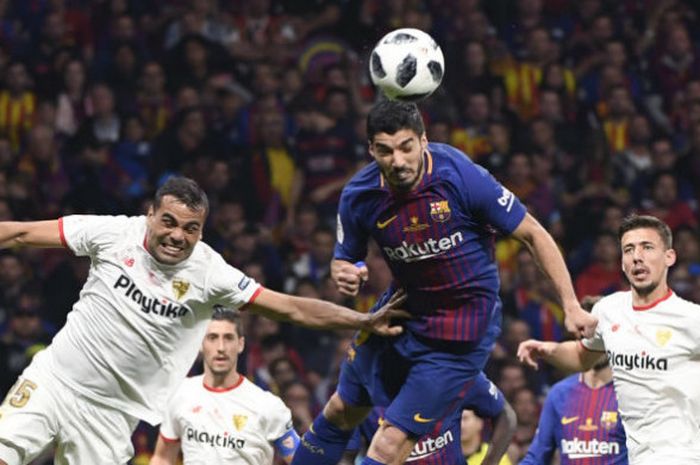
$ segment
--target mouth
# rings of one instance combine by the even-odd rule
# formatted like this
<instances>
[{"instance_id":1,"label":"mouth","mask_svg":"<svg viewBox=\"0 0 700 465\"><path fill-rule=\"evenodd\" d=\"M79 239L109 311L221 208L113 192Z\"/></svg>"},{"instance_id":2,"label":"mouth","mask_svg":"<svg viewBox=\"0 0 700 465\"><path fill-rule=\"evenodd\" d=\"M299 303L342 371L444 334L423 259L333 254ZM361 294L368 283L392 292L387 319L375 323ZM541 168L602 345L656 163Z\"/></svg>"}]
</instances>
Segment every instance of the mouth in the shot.
<instances>
[{"instance_id":1,"label":"mouth","mask_svg":"<svg viewBox=\"0 0 700 465\"><path fill-rule=\"evenodd\" d=\"M645 268L636 268L632 270L632 276L637 280L642 280L648 276L649 275L649 271Z\"/></svg>"},{"instance_id":2,"label":"mouth","mask_svg":"<svg viewBox=\"0 0 700 465\"><path fill-rule=\"evenodd\" d=\"M183 252L184 248L184 247L174 245L170 244L162 243L160 245L161 250L167 255L172 256L178 256Z\"/></svg>"}]
</instances>

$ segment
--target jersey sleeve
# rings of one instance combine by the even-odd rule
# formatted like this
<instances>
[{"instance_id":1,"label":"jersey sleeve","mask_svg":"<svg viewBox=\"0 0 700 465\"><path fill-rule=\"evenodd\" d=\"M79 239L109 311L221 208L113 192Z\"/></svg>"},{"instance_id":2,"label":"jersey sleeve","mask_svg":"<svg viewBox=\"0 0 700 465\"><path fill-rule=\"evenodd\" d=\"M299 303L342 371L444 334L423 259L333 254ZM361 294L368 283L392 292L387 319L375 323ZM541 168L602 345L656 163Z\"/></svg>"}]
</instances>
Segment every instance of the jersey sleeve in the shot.
<instances>
[{"instance_id":1,"label":"jersey sleeve","mask_svg":"<svg viewBox=\"0 0 700 465\"><path fill-rule=\"evenodd\" d=\"M598 323L594 334L592 337L581 340L581 343L584 348L591 351L604 352L605 348L602 336L602 332L603 324L602 325L603 314L601 311L601 306L597 303L593 308L591 314L598 318Z\"/></svg>"},{"instance_id":2,"label":"jersey sleeve","mask_svg":"<svg viewBox=\"0 0 700 465\"><path fill-rule=\"evenodd\" d=\"M455 187L469 211L473 212L477 220L488 224L506 234L512 233L522 221L526 213L526 208L514 194L501 184L484 168L470 162L464 157L464 161L457 164L461 185Z\"/></svg>"},{"instance_id":3,"label":"jersey sleeve","mask_svg":"<svg viewBox=\"0 0 700 465\"><path fill-rule=\"evenodd\" d=\"M367 248L368 234L361 228L356 212L352 207L352 191L347 189L343 191L339 204L337 219L337 234L334 255L335 259L343 260L354 262L364 259L367 253Z\"/></svg>"},{"instance_id":4,"label":"jersey sleeve","mask_svg":"<svg viewBox=\"0 0 700 465\"><path fill-rule=\"evenodd\" d=\"M130 218L125 216L79 215L71 215L59 218L59 231L61 239L65 246L78 256L97 256L103 250L124 234L130 226L129 222Z\"/></svg>"},{"instance_id":5,"label":"jersey sleeve","mask_svg":"<svg viewBox=\"0 0 700 465\"><path fill-rule=\"evenodd\" d=\"M239 309L247 303L251 303L262 289L260 284L237 269L226 263L220 255L216 254L212 260L210 265L206 284L207 288L207 294L210 298L212 305L221 305L228 308Z\"/></svg>"},{"instance_id":6,"label":"jersey sleeve","mask_svg":"<svg viewBox=\"0 0 700 465\"><path fill-rule=\"evenodd\" d=\"M180 439L181 435L181 425L178 419L177 408L180 403L178 399L178 393L176 393L170 400L167 405L166 410L163 415L163 420L160 426L159 434L166 441L176 441Z\"/></svg>"},{"instance_id":7,"label":"jersey sleeve","mask_svg":"<svg viewBox=\"0 0 700 465\"><path fill-rule=\"evenodd\" d=\"M537 430L534 438L528 449L526 456L518 465L535 465L550 464L555 451L556 445L555 427L557 427L558 419L554 404L552 392L550 392L545 401L542 412L540 416Z\"/></svg>"},{"instance_id":8,"label":"jersey sleeve","mask_svg":"<svg viewBox=\"0 0 700 465\"><path fill-rule=\"evenodd\" d=\"M282 400L268 392L268 405L270 406L268 414L268 427L266 433L266 439L271 442L274 442L286 436L290 431L294 431L291 413L290 409L284 404Z\"/></svg>"},{"instance_id":9,"label":"jersey sleeve","mask_svg":"<svg viewBox=\"0 0 700 465\"><path fill-rule=\"evenodd\" d=\"M473 410L479 416L485 418L495 418L503 411L505 400L503 394L497 386L493 383L482 373L475 378L475 383L465 397L464 401L463 408Z\"/></svg>"}]
</instances>

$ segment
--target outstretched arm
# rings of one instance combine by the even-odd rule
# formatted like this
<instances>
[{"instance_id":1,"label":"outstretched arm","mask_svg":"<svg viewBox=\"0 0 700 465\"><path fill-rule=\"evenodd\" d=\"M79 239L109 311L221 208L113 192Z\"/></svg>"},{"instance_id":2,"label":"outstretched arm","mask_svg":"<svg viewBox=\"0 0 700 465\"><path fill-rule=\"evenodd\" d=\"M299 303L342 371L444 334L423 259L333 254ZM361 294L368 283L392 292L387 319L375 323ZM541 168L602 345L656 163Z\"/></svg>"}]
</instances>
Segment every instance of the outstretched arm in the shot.
<instances>
[{"instance_id":1,"label":"outstretched arm","mask_svg":"<svg viewBox=\"0 0 700 465\"><path fill-rule=\"evenodd\" d=\"M322 300L288 295L264 288L247 308L254 312L272 319L286 321L316 329L360 329L386 336L392 336L400 334L402 330L401 326L391 324L392 318L406 318L410 316L407 312L397 309L405 300L405 293L397 292L386 305L373 314L362 313Z\"/></svg>"},{"instance_id":2,"label":"outstretched arm","mask_svg":"<svg viewBox=\"0 0 700 465\"><path fill-rule=\"evenodd\" d=\"M560 298L565 312L565 322L567 330L578 337L592 337L597 323L597 319L582 309L576 297L571 278L561 253L555 241L540 223L527 213L523 220L513 233L513 236L525 243L543 270L553 282Z\"/></svg>"},{"instance_id":3,"label":"outstretched arm","mask_svg":"<svg viewBox=\"0 0 700 465\"><path fill-rule=\"evenodd\" d=\"M590 350L583 346L583 343L579 341L567 341L559 343L548 341L540 341L531 339L521 343L518 348L517 355L520 361L536 369L538 368L537 360L541 359L550 364L562 370L569 372L581 372L592 368L602 355L602 352Z\"/></svg>"},{"instance_id":4,"label":"outstretched arm","mask_svg":"<svg viewBox=\"0 0 700 465\"><path fill-rule=\"evenodd\" d=\"M63 246L60 230L60 220L48 220L44 221L20 222L0 222L0 248L4 248L20 246L55 248Z\"/></svg>"}]
</instances>

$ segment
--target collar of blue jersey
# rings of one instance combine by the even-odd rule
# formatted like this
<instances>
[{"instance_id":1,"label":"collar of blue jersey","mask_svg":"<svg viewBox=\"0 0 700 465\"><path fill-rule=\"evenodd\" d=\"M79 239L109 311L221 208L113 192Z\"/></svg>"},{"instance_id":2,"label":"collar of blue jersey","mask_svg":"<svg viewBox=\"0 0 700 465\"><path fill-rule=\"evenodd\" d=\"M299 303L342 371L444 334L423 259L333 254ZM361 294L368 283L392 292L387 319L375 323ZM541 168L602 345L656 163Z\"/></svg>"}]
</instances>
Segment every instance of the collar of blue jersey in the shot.
<instances>
[{"instance_id":1,"label":"collar of blue jersey","mask_svg":"<svg viewBox=\"0 0 700 465\"><path fill-rule=\"evenodd\" d=\"M424 163L423 165L425 168L422 175L422 181L424 181L427 176L432 176L433 166L433 159L432 155L427 147L423 154ZM389 189L389 187L386 183L383 175L380 170L379 182L381 188L385 188Z\"/></svg>"}]
</instances>

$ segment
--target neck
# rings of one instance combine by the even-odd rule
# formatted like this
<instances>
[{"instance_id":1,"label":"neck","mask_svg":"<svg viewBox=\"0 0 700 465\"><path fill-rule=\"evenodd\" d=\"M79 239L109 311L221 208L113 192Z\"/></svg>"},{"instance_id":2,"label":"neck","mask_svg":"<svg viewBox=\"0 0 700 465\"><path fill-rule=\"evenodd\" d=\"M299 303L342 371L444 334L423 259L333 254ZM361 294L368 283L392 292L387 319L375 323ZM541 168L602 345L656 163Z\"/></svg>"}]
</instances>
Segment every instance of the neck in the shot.
<instances>
[{"instance_id":1,"label":"neck","mask_svg":"<svg viewBox=\"0 0 700 465\"><path fill-rule=\"evenodd\" d=\"M612 378L612 372L611 367L607 366L603 368L598 370L593 369L582 373L582 379L585 384L591 388L594 389L600 388L610 382Z\"/></svg>"},{"instance_id":2,"label":"neck","mask_svg":"<svg viewBox=\"0 0 700 465\"><path fill-rule=\"evenodd\" d=\"M632 302L634 307L645 307L651 305L661 300L667 296L670 290L664 276L663 280L655 289L648 293L644 294L640 294L636 289L632 288Z\"/></svg>"},{"instance_id":3,"label":"neck","mask_svg":"<svg viewBox=\"0 0 700 465\"><path fill-rule=\"evenodd\" d=\"M462 452L465 457L468 457L475 453L480 449L481 443L481 439L480 435L479 435L466 439L463 438L461 441L461 446Z\"/></svg>"},{"instance_id":4,"label":"neck","mask_svg":"<svg viewBox=\"0 0 700 465\"><path fill-rule=\"evenodd\" d=\"M208 387L216 389L227 389L232 387L239 383L241 379L241 375L234 369L225 373L214 373L205 367L203 382Z\"/></svg>"}]
</instances>

